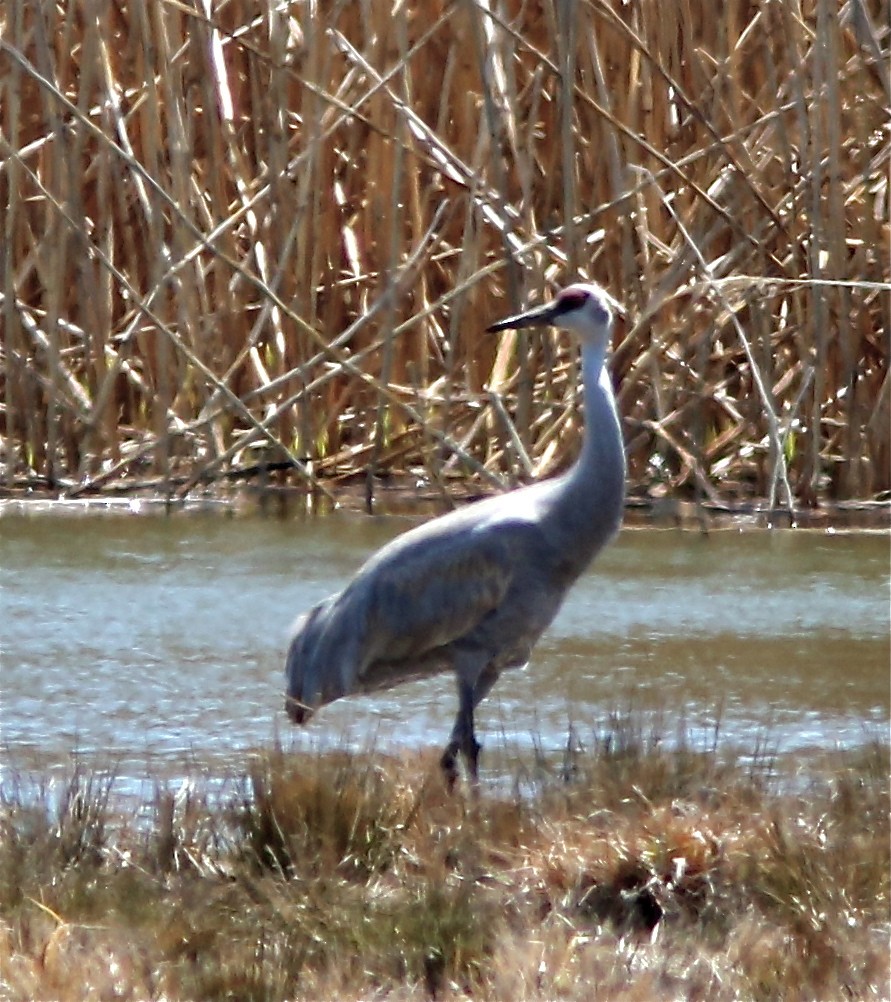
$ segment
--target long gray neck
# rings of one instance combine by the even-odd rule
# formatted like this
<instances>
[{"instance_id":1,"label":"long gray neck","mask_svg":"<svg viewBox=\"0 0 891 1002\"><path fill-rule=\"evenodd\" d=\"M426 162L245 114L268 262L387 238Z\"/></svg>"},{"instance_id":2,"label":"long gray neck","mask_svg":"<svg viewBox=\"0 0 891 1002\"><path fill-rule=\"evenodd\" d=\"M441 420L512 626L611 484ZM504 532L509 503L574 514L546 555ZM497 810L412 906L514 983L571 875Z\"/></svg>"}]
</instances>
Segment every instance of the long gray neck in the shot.
<instances>
[{"instance_id":1,"label":"long gray neck","mask_svg":"<svg viewBox=\"0 0 891 1002\"><path fill-rule=\"evenodd\" d=\"M546 518L549 535L559 537L562 550L570 555L570 573L581 573L599 549L620 527L624 505L625 479L625 457L620 424L609 374L605 366L606 346L583 344L582 357L585 433L581 452L573 467L555 482Z\"/></svg>"}]
</instances>

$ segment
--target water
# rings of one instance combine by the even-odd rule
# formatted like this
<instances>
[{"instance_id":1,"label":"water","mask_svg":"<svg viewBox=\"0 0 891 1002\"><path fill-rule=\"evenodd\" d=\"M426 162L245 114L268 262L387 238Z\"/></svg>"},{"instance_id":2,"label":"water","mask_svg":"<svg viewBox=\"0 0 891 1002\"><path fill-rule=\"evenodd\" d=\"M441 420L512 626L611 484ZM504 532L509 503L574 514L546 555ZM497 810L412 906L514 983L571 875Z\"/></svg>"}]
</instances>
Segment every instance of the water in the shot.
<instances>
[{"instance_id":1,"label":"water","mask_svg":"<svg viewBox=\"0 0 891 1002\"><path fill-rule=\"evenodd\" d=\"M186 760L220 772L243 763L244 752L279 740L287 747L352 746L395 750L443 745L455 710L453 681L444 677L330 705L305 729L292 728L282 712L282 667L289 626L299 611L340 587L370 551L412 523L405 519L338 515L307 522L201 516L3 517L2 532L2 751L8 767L51 769L67 767L74 752L87 763L112 764L125 779L164 769L174 776ZM752 745L761 733L781 752L848 747L887 733L889 717L889 548L887 534L836 534L799 531L697 533L627 529L571 593L556 622L537 647L530 668L506 673L481 709L477 724L483 743L558 751L571 729L582 741L601 727L611 711L631 706L708 734L720 717L720 739Z\"/></svg>"}]
</instances>

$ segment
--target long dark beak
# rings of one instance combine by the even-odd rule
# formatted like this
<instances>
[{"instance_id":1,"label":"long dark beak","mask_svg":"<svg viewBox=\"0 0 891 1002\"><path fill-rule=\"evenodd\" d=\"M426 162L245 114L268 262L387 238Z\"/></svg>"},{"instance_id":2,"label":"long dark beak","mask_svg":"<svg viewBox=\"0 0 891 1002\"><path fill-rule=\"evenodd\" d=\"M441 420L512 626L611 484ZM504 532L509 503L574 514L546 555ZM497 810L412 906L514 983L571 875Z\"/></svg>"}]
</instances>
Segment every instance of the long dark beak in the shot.
<instances>
[{"instance_id":1,"label":"long dark beak","mask_svg":"<svg viewBox=\"0 0 891 1002\"><path fill-rule=\"evenodd\" d=\"M545 304L522 313L496 322L489 326L486 330L491 333L507 329L515 329L533 326L542 326L551 324L560 312L558 301L554 300Z\"/></svg>"}]
</instances>

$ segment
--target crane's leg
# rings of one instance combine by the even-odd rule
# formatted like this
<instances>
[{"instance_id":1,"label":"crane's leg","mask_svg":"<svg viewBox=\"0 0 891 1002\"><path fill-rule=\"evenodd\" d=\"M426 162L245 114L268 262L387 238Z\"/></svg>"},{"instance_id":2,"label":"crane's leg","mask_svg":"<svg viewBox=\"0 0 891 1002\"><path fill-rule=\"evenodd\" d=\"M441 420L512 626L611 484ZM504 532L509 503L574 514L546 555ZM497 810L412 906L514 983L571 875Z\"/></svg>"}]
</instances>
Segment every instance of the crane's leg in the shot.
<instances>
[{"instance_id":1,"label":"crane's leg","mask_svg":"<svg viewBox=\"0 0 891 1002\"><path fill-rule=\"evenodd\" d=\"M459 707L452 733L440 762L449 792L454 789L459 776L457 757L460 752L465 762L471 781L476 784L478 776L478 758L480 746L475 737L474 730L474 713L473 686L459 677L458 685Z\"/></svg>"},{"instance_id":2,"label":"crane's leg","mask_svg":"<svg viewBox=\"0 0 891 1002\"><path fill-rule=\"evenodd\" d=\"M478 760L481 747L474 734L474 709L491 689L498 677L498 672L487 666L474 682L468 681L467 677L459 673L458 678L459 707L450 740L441 758L441 767L444 773L448 789L453 790L458 778L457 756L459 752L464 761L470 781L475 786L478 781Z\"/></svg>"}]
</instances>

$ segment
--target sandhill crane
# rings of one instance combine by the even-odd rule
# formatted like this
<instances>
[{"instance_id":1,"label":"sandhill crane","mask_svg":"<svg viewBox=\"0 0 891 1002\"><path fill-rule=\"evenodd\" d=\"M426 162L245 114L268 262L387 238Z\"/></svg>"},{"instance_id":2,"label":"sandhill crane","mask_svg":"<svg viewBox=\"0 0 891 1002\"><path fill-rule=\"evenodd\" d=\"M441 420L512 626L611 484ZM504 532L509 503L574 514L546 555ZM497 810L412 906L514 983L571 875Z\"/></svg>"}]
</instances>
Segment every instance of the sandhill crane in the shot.
<instances>
[{"instance_id":1,"label":"sandhill crane","mask_svg":"<svg viewBox=\"0 0 891 1002\"><path fill-rule=\"evenodd\" d=\"M581 344L586 430L579 458L567 473L456 510L412 529L388 543L371 557L341 592L322 601L298 619L286 659L286 711L295 723L305 723L316 708L348 694L372 692L448 670L456 673L459 711L440 763L451 788L458 777L457 755L461 754L472 782L477 783L479 746L474 733L474 711L504 669L526 665L534 645L552 621L570 587L619 528L623 514L625 475L623 443L614 395L605 365L617 303L594 284L574 284L564 289L549 303L490 325L489 332L551 324L575 333Z\"/></svg>"}]
</instances>

